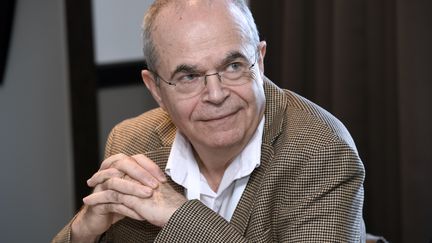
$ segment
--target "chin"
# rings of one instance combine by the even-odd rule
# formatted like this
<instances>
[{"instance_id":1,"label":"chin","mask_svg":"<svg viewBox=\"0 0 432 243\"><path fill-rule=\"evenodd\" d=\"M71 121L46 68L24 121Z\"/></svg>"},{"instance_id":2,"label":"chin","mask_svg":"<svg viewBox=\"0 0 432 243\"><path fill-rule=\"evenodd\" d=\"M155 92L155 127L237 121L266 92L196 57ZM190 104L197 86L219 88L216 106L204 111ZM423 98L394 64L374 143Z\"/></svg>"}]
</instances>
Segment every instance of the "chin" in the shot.
<instances>
[{"instance_id":1,"label":"chin","mask_svg":"<svg viewBox=\"0 0 432 243\"><path fill-rule=\"evenodd\" d=\"M205 142L204 142L207 146L208 147L216 149L230 148L237 145L241 143L243 136L244 138L243 133L232 131L226 132L228 131L223 131L225 132L220 132L216 133L208 134L205 135Z\"/></svg>"}]
</instances>

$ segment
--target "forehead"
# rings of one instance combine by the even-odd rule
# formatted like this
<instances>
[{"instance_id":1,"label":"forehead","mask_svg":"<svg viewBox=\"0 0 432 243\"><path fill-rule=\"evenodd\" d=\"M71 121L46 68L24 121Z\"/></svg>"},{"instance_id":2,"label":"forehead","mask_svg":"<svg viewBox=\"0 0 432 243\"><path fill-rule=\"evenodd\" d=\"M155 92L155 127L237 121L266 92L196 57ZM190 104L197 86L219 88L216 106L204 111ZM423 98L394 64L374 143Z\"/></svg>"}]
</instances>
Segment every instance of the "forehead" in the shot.
<instances>
[{"instance_id":1,"label":"forehead","mask_svg":"<svg viewBox=\"0 0 432 243\"><path fill-rule=\"evenodd\" d=\"M160 62L161 66L170 65L174 60L179 61L179 59L194 61L216 57L221 57L232 51L242 51L248 43L247 32L247 23L244 17L236 7L224 1L198 1L177 1L163 9L161 11L156 18L153 34L153 38Z\"/></svg>"}]
</instances>

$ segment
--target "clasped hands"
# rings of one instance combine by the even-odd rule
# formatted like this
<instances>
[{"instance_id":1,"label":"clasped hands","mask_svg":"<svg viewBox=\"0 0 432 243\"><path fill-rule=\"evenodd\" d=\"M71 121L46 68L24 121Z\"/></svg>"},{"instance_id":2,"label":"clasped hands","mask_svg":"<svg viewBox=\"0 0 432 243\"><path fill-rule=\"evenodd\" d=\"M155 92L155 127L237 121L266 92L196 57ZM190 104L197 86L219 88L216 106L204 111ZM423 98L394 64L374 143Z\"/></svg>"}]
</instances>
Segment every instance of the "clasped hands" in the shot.
<instances>
[{"instance_id":1,"label":"clasped hands","mask_svg":"<svg viewBox=\"0 0 432 243\"><path fill-rule=\"evenodd\" d=\"M116 154L103 161L98 172L97 172L86 182L89 186L94 188L93 193L83 199L84 206L72 224L72 241L92 241L107 230L110 226L126 216L137 220L145 220L152 224L160 227L164 226L175 211L187 200L184 196L177 192L168 184L165 176L161 169L152 161L144 155L127 156L123 154Z\"/></svg>"}]
</instances>

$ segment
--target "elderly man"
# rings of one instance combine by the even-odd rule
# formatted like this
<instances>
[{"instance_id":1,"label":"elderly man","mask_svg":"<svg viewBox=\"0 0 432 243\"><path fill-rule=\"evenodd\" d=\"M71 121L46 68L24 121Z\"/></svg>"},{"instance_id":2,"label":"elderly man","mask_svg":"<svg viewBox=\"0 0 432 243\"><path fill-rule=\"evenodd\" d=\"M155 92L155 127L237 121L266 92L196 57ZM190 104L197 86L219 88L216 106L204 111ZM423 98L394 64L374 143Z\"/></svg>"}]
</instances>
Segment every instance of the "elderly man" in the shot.
<instances>
[{"instance_id":1,"label":"elderly man","mask_svg":"<svg viewBox=\"0 0 432 243\"><path fill-rule=\"evenodd\" d=\"M83 199L85 206L76 216L55 238L53 242L92 242L96 241L117 242L301 242L359 242L361 238L364 169L350 135L337 119L311 102L287 90L280 89L264 76L264 59L267 43L260 41L253 18L245 3L239 0L156 0L146 14L143 27L144 53L149 69L141 71L143 80L160 107L123 122L113 129L107 142L106 157L99 170L87 182L95 191Z\"/></svg>"}]
</instances>

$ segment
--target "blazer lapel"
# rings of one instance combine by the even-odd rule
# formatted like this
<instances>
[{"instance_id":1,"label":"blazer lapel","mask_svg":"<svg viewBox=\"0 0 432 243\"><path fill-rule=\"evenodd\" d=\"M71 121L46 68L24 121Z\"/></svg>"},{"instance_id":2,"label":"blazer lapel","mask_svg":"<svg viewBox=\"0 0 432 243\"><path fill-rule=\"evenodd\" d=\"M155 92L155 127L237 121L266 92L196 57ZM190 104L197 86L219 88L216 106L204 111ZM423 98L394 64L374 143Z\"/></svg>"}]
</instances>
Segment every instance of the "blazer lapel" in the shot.
<instances>
[{"instance_id":1,"label":"blazer lapel","mask_svg":"<svg viewBox=\"0 0 432 243\"><path fill-rule=\"evenodd\" d=\"M261 148L261 163L259 167L254 170L249 179L248 183L236 209L230 223L240 232L244 235L249 224L250 217L254 207L257 195L259 195L259 191L264 180L266 172L274 156L273 143L282 131L283 118L288 101L283 91L266 78L264 80L264 87L266 96L265 119L263 142Z\"/></svg>"},{"instance_id":2,"label":"blazer lapel","mask_svg":"<svg viewBox=\"0 0 432 243\"><path fill-rule=\"evenodd\" d=\"M248 183L238 204L234 212L232 219L230 223L240 232L244 235L247 228L250 216L254 207L255 200L262 183L264 177L269 163L273 157L273 148L267 144L263 144L261 154L261 165L253 171L249 179Z\"/></svg>"},{"instance_id":3,"label":"blazer lapel","mask_svg":"<svg viewBox=\"0 0 432 243\"><path fill-rule=\"evenodd\" d=\"M158 135L161 140L161 147L157 150L151 151L146 153L146 156L153 160L164 172L166 166L171 149L172 144L175 137L176 132L176 128L169 117L168 113L165 113L166 118L160 125L156 127L155 131ZM179 193L184 194L184 188L180 185L176 184L168 175L167 182Z\"/></svg>"}]
</instances>

